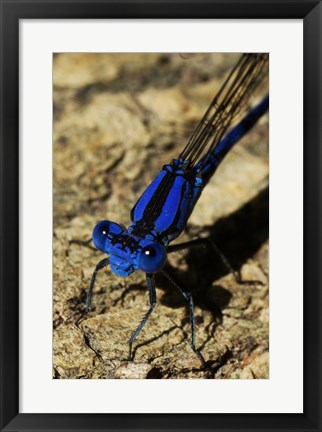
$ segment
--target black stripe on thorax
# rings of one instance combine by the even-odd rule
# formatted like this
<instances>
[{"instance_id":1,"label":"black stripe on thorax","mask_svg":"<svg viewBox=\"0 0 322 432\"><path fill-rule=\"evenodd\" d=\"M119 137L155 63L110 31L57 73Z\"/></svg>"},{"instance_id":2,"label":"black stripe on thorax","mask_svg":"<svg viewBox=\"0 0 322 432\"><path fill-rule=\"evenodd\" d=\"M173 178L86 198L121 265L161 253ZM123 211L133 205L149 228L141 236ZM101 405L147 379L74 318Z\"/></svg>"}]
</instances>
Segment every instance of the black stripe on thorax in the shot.
<instances>
[{"instance_id":1,"label":"black stripe on thorax","mask_svg":"<svg viewBox=\"0 0 322 432\"><path fill-rule=\"evenodd\" d=\"M176 175L172 172L167 172L161 181L158 187L152 196L149 202L144 211L143 215L142 220L148 220L149 224L153 224L156 219L158 218L162 211L167 198L170 191L176 179Z\"/></svg>"}]
</instances>

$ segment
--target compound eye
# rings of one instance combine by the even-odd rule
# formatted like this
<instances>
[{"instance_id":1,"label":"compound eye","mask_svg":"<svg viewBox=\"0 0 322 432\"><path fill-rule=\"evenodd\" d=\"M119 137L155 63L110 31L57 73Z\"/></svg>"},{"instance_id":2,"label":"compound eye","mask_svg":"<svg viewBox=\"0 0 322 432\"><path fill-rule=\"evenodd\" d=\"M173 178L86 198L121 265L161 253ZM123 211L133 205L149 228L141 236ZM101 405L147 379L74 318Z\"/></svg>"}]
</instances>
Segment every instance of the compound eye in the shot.
<instances>
[{"instance_id":1,"label":"compound eye","mask_svg":"<svg viewBox=\"0 0 322 432\"><path fill-rule=\"evenodd\" d=\"M109 225L106 224L102 224L101 226L100 224L99 231L101 234L102 235L106 237L108 236L109 230Z\"/></svg>"},{"instance_id":2,"label":"compound eye","mask_svg":"<svg viewBox=\"0 0 322 432\"><path fill-rule=\"evenodd\" d=\"M116 223L105 220L98 223L93 230L92 239L96 247L100 250L107 253L110 245L110 241L113 236L122 233L123 231L122 227Z\"/></svg>"},{"instance_id":3,"label":"compound eye","mask_svg":"<svg viewBox=\"0 0 322 432\"><path fill-rule=\"evenodd\" d=\"M162 268L164 264L166 259L166 255L165 251L163 247L157 243L153 243L143 248L139 255L138 265L140 269L147 273L153 273L158 272Z\"/></svg>"}]
</instances>

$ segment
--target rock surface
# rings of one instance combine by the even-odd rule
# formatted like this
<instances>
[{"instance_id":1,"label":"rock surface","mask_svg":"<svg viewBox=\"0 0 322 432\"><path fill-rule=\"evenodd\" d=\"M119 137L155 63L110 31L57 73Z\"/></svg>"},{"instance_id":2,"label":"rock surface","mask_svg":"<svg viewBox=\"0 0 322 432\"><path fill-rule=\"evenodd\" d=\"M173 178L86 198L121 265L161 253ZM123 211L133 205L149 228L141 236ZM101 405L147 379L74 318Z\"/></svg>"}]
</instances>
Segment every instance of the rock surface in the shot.
<instances>
[{"instance_id":1,"label":"rock surface","mask_svg":"<svg viewBox=\"0 0 322 432\"><path fill-rule=\"evenodd\" d=\"M157 277L157 306L134 345L135 361L128 361L128 339L148 307L144 275L138 272L126 278L120 278L107 269L98 274L90 313L84 317L84 299L94 267L103 257L100 252L71 241L90 239L94 224L106 218L128 226L130 210L145 188L164 165L178 155L238 56L234 54L144 54L56 54L54 58L54 283L53 291L54 327L53 357L54 378L112 378L123 379L140 378L200 378L261 379L269 377L268 335L269 325L268 298L268 116L263 117L256 126L229 154L205 189L189 221L186 232L175 242L181 242L199 237L210 237L242 277L242 283L238 283L209 244L170 255L169 260L177 276L193 295L197 328L196 341L206 361L206 367L202 368L198 358L190 348L191 335L187 309L179 294L163 277Z\"/></svg>"}]
</instances>

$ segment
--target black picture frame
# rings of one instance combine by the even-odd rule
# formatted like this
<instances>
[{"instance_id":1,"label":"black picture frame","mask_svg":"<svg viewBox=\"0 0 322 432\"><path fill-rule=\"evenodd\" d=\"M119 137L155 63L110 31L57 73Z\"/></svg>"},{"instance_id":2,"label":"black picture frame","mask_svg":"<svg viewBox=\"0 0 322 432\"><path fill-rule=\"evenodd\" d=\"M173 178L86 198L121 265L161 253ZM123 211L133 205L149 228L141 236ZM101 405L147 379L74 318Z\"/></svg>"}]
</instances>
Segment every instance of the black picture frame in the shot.
<instances>
[{"instance_id":1,"label":"black picture frame","mask_svg":"<svg viewBox=\"0 0 322 432\"><path fill-rule=\"evenodd\" d=\"M110 0L92 1L69 0L59 1L1 0L1 148L0 160L1 166L1 236L0 243L1 297L0 301L1 333L1 413L1 431L67 431L71 430L94 431L134 430L149 431L205 430L212 431L262 431L321 431L321 272L320 268L321 256L321 94L322 36L321 32L322 6L319 1L294 0L249 0L218 1L214 0L134 1ZM19 210L19 19L31 19L159 18L264 18L303 19L304 25L304 318L304 414L113 414L19 414Z\"/></svg>"}]
</instances>

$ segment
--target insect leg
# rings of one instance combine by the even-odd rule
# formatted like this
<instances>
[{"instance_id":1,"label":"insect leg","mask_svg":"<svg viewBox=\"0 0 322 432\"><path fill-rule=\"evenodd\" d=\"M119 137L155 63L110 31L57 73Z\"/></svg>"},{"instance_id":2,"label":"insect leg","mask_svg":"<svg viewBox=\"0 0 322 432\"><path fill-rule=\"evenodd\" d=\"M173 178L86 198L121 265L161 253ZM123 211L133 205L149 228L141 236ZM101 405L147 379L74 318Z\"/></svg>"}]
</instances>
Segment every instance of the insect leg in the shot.
<instances>
[{"instance_id":1,"label":"insect leg","mask_svg":"<svg viewBox=\"0 0 322 432\"><path fill-rule=\"evenodd\" d=\"M150 305L149 309L136 329L132 334L130 339L129 342L129 360L132 360L132 349L133 343L136 338L144 326L146 322L151 314L156 304L156 297L155 282L153 274L146 273L146 278L149 296L149 301Z\"/></svg>"},{"instance_id":2,"label":"insect leg","mask_svg":"<svg viewBox=\"0 0 322 432\"><path fill-rule=\"evenodd\" d=\"M91 245L92 239L93 238L91 238L87 240L83 240L73 239L69 241L69 244L76 244L89 248L89 249L97 251L97 249Z\"/></svg>"},{"instance_id":3,"label":"insect leg","mask_svg":"<svg viewBox=\"0 0 322 432\"><path fill-rule=\"evenodd\" d=\"M101 260L96 266L92 276L90 284L88 289L85 307L86 309L86 313L90 311L91 298L92 296L93 288L95 283L97 272L102 269L108 265L110 261L109 258L104 258L106 259Z\"/></svg>"},{"instance_id":4,"label":"insect leg","mask_svg":"<svg viewBox=\"0 0 322 432\"><path fill-rule=\"evenodd\" d=\"M167 247L167 253L172 253L184 249L195 246L203 246L208 243L219 256L221 260L229 272L229 273L233 274L237 283L242 283L241 277L239 272L234 269L228 260L218 247L211 238L207 237L208 238L200 238L188 241L183 243L171 245Z\"/></svg>"},{"instance_id":5,"label":"insect leg","mask_svg":"<svg viewBox=\"0 0 322 432\"><path fill-rule=\"evenodd\" d=\"M84 318L90 310L91 299L96 277L97 272L108 265L109 263L109 258L104 258L106 259L101 260L96 266L92 276L90 284L88 290L85 305L85 312L77 319L76 324L78 325Z\"/></svg>"},{"instance_id":6,"label":"insect leg","mask_svg":"<svg viewBox=\"0 0 322 432\"><path fill-rule=\"evenodd\" d=\"M169 269L162 268L161 273L165 275L168 279L180 292L186 301L189 307L190 318L191 326L192 337L191 346L194 352L196 353L202 364L202 366L205 366L205 361L202 355L195 345L195 327L194 308L194 304L192 296L190 293L181 288L180 284Z\"/></svg>"}]
</instances>

